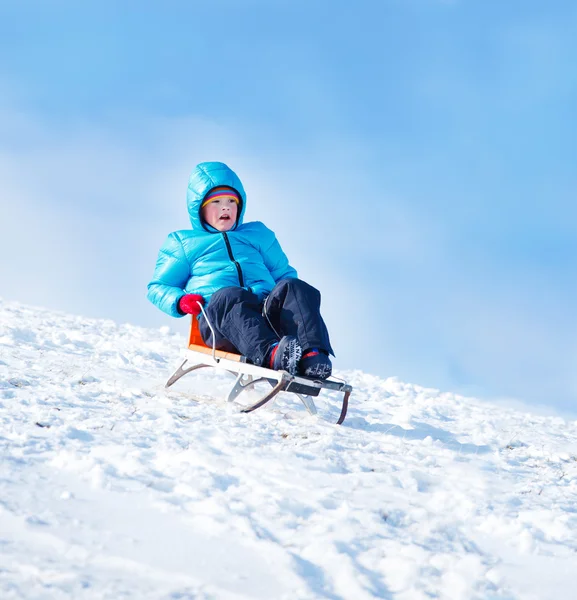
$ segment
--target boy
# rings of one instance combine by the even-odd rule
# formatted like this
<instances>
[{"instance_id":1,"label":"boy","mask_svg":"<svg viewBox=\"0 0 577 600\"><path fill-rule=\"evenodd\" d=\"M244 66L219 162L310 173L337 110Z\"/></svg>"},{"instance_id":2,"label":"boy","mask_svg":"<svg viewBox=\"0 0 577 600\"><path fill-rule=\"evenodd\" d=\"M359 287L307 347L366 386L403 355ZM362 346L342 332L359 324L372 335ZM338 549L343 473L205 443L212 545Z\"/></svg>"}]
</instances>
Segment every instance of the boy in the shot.
<instances>
[{"instance_id":1,"label":"boy","mask_svg":"<svg viewBox=\"0 0 577 600\"><path fill-rule=\"evenodd\" d=\"M320 379L328 378L332 371L329 353L334 355L326 326L320 314L320 292L297 278L297 271L290 265L273 232L260 222L242 223L246 205L246 195L240 179L226 164L218 162L205 162L198 164L190 176L187 194L187 206L192 228L171 233L159 253L153 278L148 287L148 299L167 314L176 317L201 314L199 303L203 305L215 333L217 349L239 353L257 365ZM212 333L204 315L199 316L199 330L206 344L212 346Z\"/></svg>"}]
</instances>

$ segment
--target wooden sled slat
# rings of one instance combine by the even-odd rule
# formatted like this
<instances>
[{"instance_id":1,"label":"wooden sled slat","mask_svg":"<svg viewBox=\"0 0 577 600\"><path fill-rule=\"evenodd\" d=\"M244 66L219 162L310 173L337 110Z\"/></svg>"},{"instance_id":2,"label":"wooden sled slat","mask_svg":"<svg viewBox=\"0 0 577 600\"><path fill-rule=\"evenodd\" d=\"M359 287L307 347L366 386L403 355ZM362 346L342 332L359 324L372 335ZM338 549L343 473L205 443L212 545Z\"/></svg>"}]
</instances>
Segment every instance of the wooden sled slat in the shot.
<instances>
[{"instance_id":1,"label":"wooden sled slat","mask_svg":"<svg viewBox=\"0 0 577 600\"><path fill-rule=\"evenodd\" d=\"M218 358L222 358L233 361L242 362L243 357L238 354L216 350L214 355ZM202 346L198 345L190 344L189 349L193 351L198 352L212 356L213 350L205 345Z\"/></svg>"}]
</instances>

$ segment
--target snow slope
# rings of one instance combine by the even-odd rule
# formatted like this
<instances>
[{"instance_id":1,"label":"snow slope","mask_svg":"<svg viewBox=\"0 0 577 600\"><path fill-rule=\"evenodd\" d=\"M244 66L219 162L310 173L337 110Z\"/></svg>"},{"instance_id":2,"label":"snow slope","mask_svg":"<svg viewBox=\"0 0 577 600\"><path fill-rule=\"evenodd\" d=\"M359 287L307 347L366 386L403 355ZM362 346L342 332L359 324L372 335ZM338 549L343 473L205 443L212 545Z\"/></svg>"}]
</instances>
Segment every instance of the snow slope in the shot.
<instances>
[{"instance_id":1,"label":"snow slope","mask_svg":"<svg viewBox=\"0 0 577 600\"><path fill-rule=\"evenodd\" d=\"M341 427L312 418L289 396L248 416L218 400L231 380L231 375L207 370L184 379L180 391L165 394L162 384L178 364L183 339L166 329L154 330L50 312L0 300L0 598L51 599L352 599L567 600L575 598L577 583L577 422L555 417L538 416L359 372L337 373L355 386L348 418Z\"/></svg>"}]
</instances>

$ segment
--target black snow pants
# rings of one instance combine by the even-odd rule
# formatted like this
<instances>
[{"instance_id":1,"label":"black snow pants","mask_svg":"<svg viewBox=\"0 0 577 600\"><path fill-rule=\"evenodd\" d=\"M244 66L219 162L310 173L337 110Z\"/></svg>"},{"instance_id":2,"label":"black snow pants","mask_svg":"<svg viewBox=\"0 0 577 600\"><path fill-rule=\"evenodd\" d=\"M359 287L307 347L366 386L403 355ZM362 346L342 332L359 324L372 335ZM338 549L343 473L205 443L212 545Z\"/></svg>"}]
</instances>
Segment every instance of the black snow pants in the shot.
<instances>
[{"instance_id":1,"label":"black snow pants","mask_svg":"<svg viewBox=\"0 0 577 600\"><path fill-rule=\"evenodd\" d=\"M309 284L296 278L288 278L278 282L264 302L259 301L257 295L240 287L227 287L219 290L213 294L205 310L215 331L217 349L241 354L257 365L263 365L271 347L282 337L288 335L296 336L303 350L315 348L334 354L330 343L328 331L320 313L320 292ZM212 347L212 334L203 314L199 320L199 329L205 343Z\"/></svg>"}]
</instances>

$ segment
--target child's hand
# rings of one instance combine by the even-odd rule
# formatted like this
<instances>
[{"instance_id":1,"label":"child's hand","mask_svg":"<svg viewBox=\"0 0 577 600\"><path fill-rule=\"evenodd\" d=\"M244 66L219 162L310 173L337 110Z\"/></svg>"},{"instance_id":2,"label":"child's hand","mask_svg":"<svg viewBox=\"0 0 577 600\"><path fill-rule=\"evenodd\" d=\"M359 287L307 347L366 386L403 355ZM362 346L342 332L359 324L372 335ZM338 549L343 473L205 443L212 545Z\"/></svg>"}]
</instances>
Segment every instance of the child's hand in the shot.
<instances>
[{"instance_id":1,"label":"child's hand","mask_svg":"<svg viewBox=\"0 0 577 600\"><path fill-rule=\"evenodd\" d=\"M187 294L180 298L178 303L178 307L182 313L189 314L197 316L201 311L199 303L204 306L205 302L204 298L198 294Z\"/></svg>"}]
</instances>

